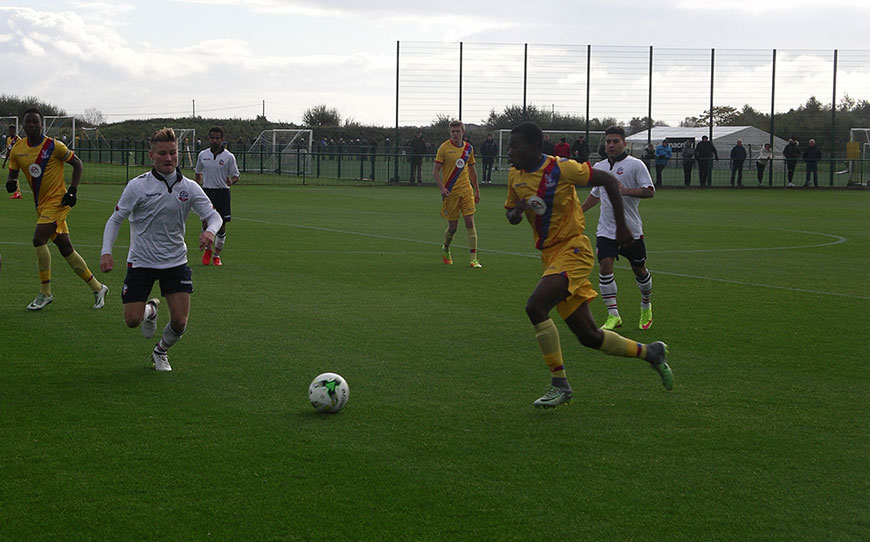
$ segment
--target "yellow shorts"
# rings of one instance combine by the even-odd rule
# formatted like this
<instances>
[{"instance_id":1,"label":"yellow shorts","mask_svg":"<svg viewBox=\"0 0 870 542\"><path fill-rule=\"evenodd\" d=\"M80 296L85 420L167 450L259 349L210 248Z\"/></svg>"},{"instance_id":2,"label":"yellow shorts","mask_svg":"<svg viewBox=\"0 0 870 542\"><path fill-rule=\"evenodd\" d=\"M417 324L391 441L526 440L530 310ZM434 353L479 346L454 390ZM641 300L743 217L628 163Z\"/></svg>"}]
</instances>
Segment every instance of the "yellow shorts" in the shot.
<instances>
[{"instance_id":1,"label":"yellow shorts","mask_svg":"<svg viewBox=\"0 0 870 542\"><path fill-rule=\"evenodd\" d=\"M555 246L546 248L542 252L542 262L543 270L542 277L557 274L565 276L569 282L568 286L569 296L557 305L557 310L563 319L571 315L584 303L590 301L599 295L589 280L594 264L594 258L589 239L584 235L580 235Z\"/></svg>"},{"instance_id":2,"label":"yellow shorts","mask_svg":"<svg viewBox=\"0 0 870 542\"><path fill-rule=\"evenodd\" d=\"M53 241L58 234L69 234L69 229L66 218L71 209L69 206L62 206L57 202L52 202L39 207L37 211L38 216L37 225L55 223L56 227L55 233L50 237Z\"/></svg>"},{"instance_id":3,"label":"yellow shorts","mask_svg":"<svg viewBox=\"0 0 870 542\"><path fill-rule=\"evenodd\" d=\"M448 220L458 220L460 217L460 211L462 216L469 216L474 214L476 210L473 190L469 187L458 192L452 191L449 196L443 199L442 205L441 216Z\"/></svg>"}]
</instances>

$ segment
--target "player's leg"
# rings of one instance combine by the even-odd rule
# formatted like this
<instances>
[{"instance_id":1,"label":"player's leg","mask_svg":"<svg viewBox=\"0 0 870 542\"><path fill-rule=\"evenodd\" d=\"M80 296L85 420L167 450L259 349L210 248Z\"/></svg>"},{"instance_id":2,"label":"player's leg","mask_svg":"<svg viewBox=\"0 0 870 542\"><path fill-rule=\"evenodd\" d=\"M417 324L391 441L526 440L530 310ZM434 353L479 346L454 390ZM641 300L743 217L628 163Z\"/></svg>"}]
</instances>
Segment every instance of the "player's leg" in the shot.
<instances>
[{"instance_id":1,"label":"player's leg","mask_svg":"<svg viewBox=\"0 0 870 542\"><path fill-rule=\"evenodd\" d=\"M156 331L158 311L160 300L156 298L148 299L154 283L158 276L158 271L146 268L137 268L129 267L127 271L122 290L122 299L125 324L131 328L142 326L141 331L144 337L149 338L153 337Z\"/></svg>"},{"instance_id":2,"label":"player's leg","mask_svg":"<svg viewBox=\"0 0 870 542\"><path fill-rule=\"evenodd\" d=\"M565 322L583 345L590 348L599 350L608 355L644 359L659 374L664 387L669 390L673 388L673 374L666 361L667 347L665 343L659 341L648 344L639 343L623 337L615 332L598 328L592 315L588 302L584 302L577 310L565 318Z\"/></svg>"},{"instance_id":3,"label":"player's leg","mask_svg":"<svg viewBox=\"0 0 870 542\"><path fill-rule=\"evenodd\" d=\"M652 323L651 293L652 289L652 281L651 274L645 265L646 259L646 254L645 241L641 238L626 246L620 247L620 254L624 256L629 262L637 283L641 296L640 318L639 323L639 329L645 330L650 328Z\"/></svg>"},{"instance_id":4,"label":"player's leg","mask_svg":"<svg viewBox=\"0 0 870 542\"><path fill-rule=\"evenodd\" d=\"M477 247L478 249L478 237L474 220L475 209L473 196L462 196L460 203L462 212L468 237L469 248L470 252L470 266L473 268L481 268L482 266L478 260Z\"/></svg>"},{"instance_id":5,"label":"player's leg","mask_svg":"<svg viewBox=\"0 0 870 542\"><path fill-rule=\"evenodd\" d=\"M95 298L94 309L101 309L105 304L105 298L108 291L108 287L102 284L89 269L87 264L81 256L74 248L70 239L69 233L57 233L53 240L59 251L73 271L89 286L93 293Z\"/></svg>"},{"instance_id":6,"label":"player's leg","mask_svg":"<svg viewBox=\"0 0 870 542\"><path fill-rule=\"evenodd\" d=\"M534 328L536 339L546 364L550 370L551 378L551 386L546 394L534 402L535 407L551 408L570 401L573 396L573 392L568 382L564 366L558 329L549 314L552 309L569 295L568 288L568 280L564 275L556 274L542 277L535 289L527 300L525 310Z\"/></svg>"},{"instance_id":7,"label":"player's leg","mask_svg":"<svg viewBox=\"0 0 870 542\"><path fill-rule=\"evenodd\" d=\"M169 365L167 352L181 337L185 333L190 307L190 295L193 290L191 271L187 265L182 265L177 267L161 271L160 281L161 291L166 300L170 313L170 320L164 328L162 335L152 353L152 360L157 371L172 371L171 366Z\"/></svg>"},{"instance_id":8,"label":"player's leg","mask_svg":"<svg viewBox=\"0 0 870 542\"><path fill-rule=\"evenodd\" d=\"M53 301L50 284L51 280L51 255L47 242L54 233L56 228L55 223L38 223L35 228L32 241L37 257L37 266L40 283L40 292L36 297L27 307L28 310L40 310L45 307Z\"/></svg>"},{"instance_id":9,"label":"player's leg","mask_svg":"<svg viewBox=\"0 0 870 542\"><path fill-rule=\"evenodd\" d=\"M599 290L607 311L608 315L602 328L612 330L622 326L622 320L618 309L617 296L618 289L613 270L615 259L619 252L619 246L615 240L602 237L597 237L597 254L599 265Z\"/></svg>"},{"instance_id":10,"label":"player's leg","mask_svg":"<svg viewBox=\"0 0 870 542\"><path fill-rule=\"evenodd\" d=\"M450 249L451 244L458 227L459 211L458 198L449 196L442 199L442 203L441 216L448 220L448 226L444 233L444 241L441 250L442 259L445 264L452 265L453 261Z\"/></svg>"},{"instance_id":11,"label":"player's leg","mask_svg":"<svg viewBox=\"0 0 870 542\"><path fill-rule=\"evenodd\" d=\"M209 191L208 195L215 209L222 216L222 224L215 237L213 257L212 263L216 266L221 266L222 262L220 256L226 241L226 225L231 219L231 210L230 189L214 189Z\"/></svg>"},{"instance_id":12,"label":"player's leg","mask_svg":"<svg viewBox=\"0 0 870 542\"><path fill-rule=\"evenodd\" d=\"M220 258L221 253L225 244L226 238L226 219L222 224L215 237L213 259L212 263L216 266L221 266L222 262Z\"/></svg>"}]
</instances>

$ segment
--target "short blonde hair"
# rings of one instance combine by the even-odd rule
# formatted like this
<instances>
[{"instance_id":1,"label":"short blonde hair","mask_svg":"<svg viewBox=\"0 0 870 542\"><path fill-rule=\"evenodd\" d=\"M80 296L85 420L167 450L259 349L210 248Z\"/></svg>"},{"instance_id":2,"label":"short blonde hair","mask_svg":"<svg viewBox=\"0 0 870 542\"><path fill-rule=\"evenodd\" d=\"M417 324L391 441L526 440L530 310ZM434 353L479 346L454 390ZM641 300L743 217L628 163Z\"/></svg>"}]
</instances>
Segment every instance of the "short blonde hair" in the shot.
<instances>
[{"instance_id":1,"label":"short blonde hair","mask_svg":"<svg viewBox=\"0 0 870 542\"><path fill-rule=\"evenodd\" d=\"M456 127L460 127L464 130L464 125L462 121L458 120L454 120L449 123L449 127L451 128Z\"/></svg>"},{"instance_id":2,"label":"short blonde hair","mask_svg":"<svg viewBox=\"0 0 870 542\"><path fill-rule=\"evenodd\" d=\"M158 130L153 133L150 139L151 144L159 142L177 142L177 138L175 133L173 129L168 127L163 128Z\"/></svg>"}]
</instances>

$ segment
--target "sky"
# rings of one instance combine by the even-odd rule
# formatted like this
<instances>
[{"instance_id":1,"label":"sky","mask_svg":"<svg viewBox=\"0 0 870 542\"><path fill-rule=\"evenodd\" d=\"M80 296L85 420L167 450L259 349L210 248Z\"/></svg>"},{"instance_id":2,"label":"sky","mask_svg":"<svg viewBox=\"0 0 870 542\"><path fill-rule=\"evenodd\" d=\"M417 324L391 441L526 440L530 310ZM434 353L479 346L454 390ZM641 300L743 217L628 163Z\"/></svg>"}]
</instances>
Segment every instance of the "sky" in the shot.
<instances>
[{"instance_id":1,"label":"sky","mask_svg":"<svg viewBox=\"0 0 870 542\"><path fill-rule=\"evenodd\" d=\"M337 110L344 120L391 127L396 121L396 42L413 51L415 44L431 43L436 51L440 44L545 44L684 49L754 49L766 58L772 49L796 52L783 58L804 59L792 69L803 78L832 78L823 63L816 71L798 51L820 51L831 56L834 49L867 52L854 58L870 58L866 36L870 2L835 0L732 0L714 3L695 0L596 2L552 0L532 3L513 0L470 2L445 10L441 4L406 0L330 1L297 0L63 1L0 1L0 94L37 97L76 115L96 108L109 123L132 118L198 116L214 118L253 118L264 112L270 121L300 123L305 110L320 103ZM421 123L440 114L452 115L439 103L430 108L422 97L400 123ZM853 75L844 75L850 89L867 88L867 95L851 97L870 100L870 66L856 66ZM629 85L601 68L594 72L601 92L616 83ZM439 70L433 70L421 86L438 90ZM831 102L830 83L817 83L823 101ZM804 92L795 92L795 99L804 99ZM425 64L427 57L411 58Z\"/></svg>"}]
</instances>

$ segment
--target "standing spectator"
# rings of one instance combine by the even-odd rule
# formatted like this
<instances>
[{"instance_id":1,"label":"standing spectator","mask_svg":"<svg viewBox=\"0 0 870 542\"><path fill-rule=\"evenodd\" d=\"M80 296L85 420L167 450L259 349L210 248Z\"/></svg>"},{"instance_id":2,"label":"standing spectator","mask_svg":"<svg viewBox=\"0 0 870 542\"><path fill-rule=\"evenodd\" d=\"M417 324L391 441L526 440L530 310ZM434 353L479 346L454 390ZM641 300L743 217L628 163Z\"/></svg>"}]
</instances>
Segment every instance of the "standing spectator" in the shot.
<instances>
[{"instance_id":1,"label":"standing spectator","mask_svg":"<svg viewBox=\"0 0 870 542\"><path fill-rule=\"evenodd\" d=\"M497 145L494 141L493 136L490 132L487 136L481 148L481 154L483 161L483 184L492 184L491 176L495 158L498 153Z\"/></svg>"},{"instance_id":2,"label":"standing spectator","mask_svg":"<svg viewBox=\"0 0 870 542\"><path fill-rule=\"evenodd\" d=\"M461 121L455 120L449 124L450 138L439 146L436 155L433 170L433 176L442 196L441 216L448 221L448 227L444 235L444 243L442 247L442 259L445 264L452 265L453 261L450 251L450 245L457 230L459 215L463 216L468 236L468 244L470 251L470 268L481 268L477 255L477 246L478 238L474 220L476 205L481 200L475 166L475 158L472 145L468 141L463 141L464 125Z\"/></svg>"},{"instance_id":3,"label":"standing spectator","mask_svg":"<svg viewBox=\"0 0 870 542\"><path fill-rule=\"evenodd\" d=\"M813 181L814 187L818 187L818 163L821 158L821 152L814 139L809 139L808 146L802 153L802 158L806 164L806 181L804 187L808 187L810 180L810 174L813 173Z\"/></svg>"},{"instance_id":4,"label":"standing spectator","mask_svg":"<svg viewBox=\"0 0 870 542\"><path fill-rule=\"evenodd\" d=\"M555 156L563 158L570 158L571 150L570 145L566 141L566 137L561 137L559 143L555 145Z\"/></svg>"},{"instance_id":5,"label":"standing spectator","mask_svg":"<svg viewBox=\"0 0 870 542\"><path fill-rule=\"evenodd\" d=\"M737 186L742 186L742 171L747 155L746 149L743 145L742 140L738 139L735 146L731 150L730 154L731 164L731 172L730 181L732 187L735 183L735 173L737 178Z\"/></svg>"},{"instance_id":6,"label":"standing spectator","mask_svg":"<svg viewBox=\"0 0 870 542\"><path fill-rule=\"evenodd\" d=\"M572 152L575 160L581 163L588 161L590 152L589 146L586 140L585 135L579 135L578 139L572 144Z\"/></svg>"},{"instance_id":7,"label":"standing spectator","mask_svg":"<svg viewBox=\"0 0 870 542\"><path fill-rule=\"evenodd\" d=\"M765 169L768 164L772 163L773 153L770 143L765 143L759 152L756 164L757 170L758 186L763 187L763 180Z\"/></svg>"},{"instance_id":8,"label":"standing spectator","mask_svg":"<svg viewBox=\"0 0 870 542\"><path fill-rule=\"evenodd\" d=\"M718 153L716 148L705 134L695 150L695 155L699 168L700 187L712 186L712 172L714 160L719 161Z\"/></svg>"},{"instance_id":9,"label":"standing spectator","mask_svg":"<svg viewBox=\"0 0 870 542\"><path fill-rule=\"evenodd\" d=\"M655 148L652 143L649 143L644 149L641 154L640 158L648 170L651 169L652 161L655 157Z\"/></svg>"},{"instance_id":10,"label":"standing spectator","mask_svg":"<svg viewBox=\"0 0 870 542\"><path fill-rule=\"evenodd\" d=\"M192 276L187 257L187 247L184 240L186 220L191 210L208 223L208 228L199 235L199 250L210 248L222 220L201 187L190 179L184 177L178 167L178 147L175 132L170 128L164 128L154 133L151 139L149 154L153 162L152 170L128 181L113 212L104 228L100 265L101 272L110 272L114 266L112 248L125 218L130 222L130 241L122 296L125 324L132 329L141 325L142 335L149 339L156 333L159 298L148 299L155 281L159 281L161 292L169 307L170 318L151 354L154 369L158 371L171 371L167 352L186 332L190 307L190 297L193 290Z\"/></svg>"},{"instance_id":11,"label":"standing spectator","mask_svg":"<svg viewBox=\"0 0 870 542\"><path fill-rule=\"evenodd\" d=\"M6 190L11 193L18 188L18 175L22 170L33 193L37 220L32 239L32 245L36 252L38 277L40 281L40 292L26 308L32 311L41 310L53 301L51 286L51 255L47 242L51 240L70 267L91 289L95 297L94 309L100 309L104 307L108 287L97 280L71 242L69 226L66 219L77 200L77 188L81 180L83 169L82 161L60 141L43 135L43 115L38 109L28 109L23 115L23 128L26 137L18 141L11 150ZM72 165L72 174L69 189L65 187L64 168L66 164Z\"/></svg>"},{"instance_id":12,"label":"standing spectator","mask_svg":"<svg viewBox=\"0 0 870 542\"><path fill-rule=\"evenodd\" d=\"M790 189L794 187L793 180L796 166L801 155L801 152L799 148L799 142L794 138L790 138L787 145L783 150L783 157L784 155L787 171L787 185Z\"/></svg>"},{"instance_id":13,"label":"standing spectator","mask_svg":"<svg viewBox=\"0 0 870 542\"><path fill-rule=\"evenodd\" d=\"M239 181L240 175L235 156L229 151L221 146L220 142L223 137L223 128L216 125L209 130L208 140L210 146L199 153L195 169L195 181L198 185L202 186L214 209L221 215L223 222L216 233L214 241L214 252L210 249L205 249L201 264L206 265L222 266L221 253L225 243L226 235L226 225L231 219L231 208L230 187ZM204 220L202 224L203 232L208 228L208 222Z\"/></svg>"},{"instance_id":14,"label":"standing spectator","mask_svg":"<svg viewBox=\"0 0 870 542\"><path fill-rule=\"evenodd\" d=\"M663 140L660 145L656 147L655 152L656 179L655 186L660 188L662 184L662 172L666 167L672 155L672 150L667 140Z\"/></svg>"},{"instance_id":15,"label":"standing spectator","mask_svg":"<svg viewBox=\"0 0 870 542\"><path fill-rule=\"evenodd\" d=\"M606 148L604 139L602 138L597 149L597 152L601 158L602 159L607 159Z\"/></svg>"},{"instance_id":16,"label":"standing spectator","mask_svg":"<svg viewBox=\"0 0 870 542\"><path fill-rule=\"evenodd\" d=\"M692 172L694 166L695 156L694 138L685 141L682 151L682 162L684 174L684 182L685 186L691 186Z\"/></svg>"},{"instance_id":17,"label":"standing spectator","mask_svg":"<svg viewBox=\"0 0 870 542\"><path fill-rule=\"evenodd\" d=\"M410 183L412 186L415 182L418 184L422 184L422 166L423 156L426 151L426 144L422 136L422 132L418 131L410 142L411 160L411 174Z\"/></svg>"},{"instance_id":18,"label":"standing spectator","mask_svg":"<svg viewBox=\"0 0 870 542\"><path fill-rule=\"evenodd\" d=\"M328 142L326 138L327 137L323 137L320 142L319 144L319 148L318 150L321 156L325 156L326 152L327 152Z\"/></svg>"},{"instance_id":19,"label":"standing spectator","mask_svg":"<svg viewBox=\"0 0 870 542\"><path fill-rule=\"evenodd\" d=\"M2 169L6 169L7 160L9 159L12 148L19 139L14 125L10 125L8 128L8 136L4 138L6 143L5 148L5 156L2 165ZM10 197L10 199L20 199L22 198L19 185L16 178L16 185L15 190Z\"/></svg>"},{"instance_id":20,"label":"standing spectator","mask_svg":"<svg viewBox=\"0 0 870 542\"><path fill-rule=\"evenodd\" d=\"M543 154L549 155L551 156L555 156L555 147L551 140L550 142L550 137L548 134L544 134L543 138Z\"/></svg>"}]
</instances>

